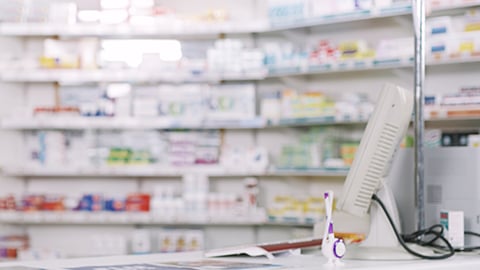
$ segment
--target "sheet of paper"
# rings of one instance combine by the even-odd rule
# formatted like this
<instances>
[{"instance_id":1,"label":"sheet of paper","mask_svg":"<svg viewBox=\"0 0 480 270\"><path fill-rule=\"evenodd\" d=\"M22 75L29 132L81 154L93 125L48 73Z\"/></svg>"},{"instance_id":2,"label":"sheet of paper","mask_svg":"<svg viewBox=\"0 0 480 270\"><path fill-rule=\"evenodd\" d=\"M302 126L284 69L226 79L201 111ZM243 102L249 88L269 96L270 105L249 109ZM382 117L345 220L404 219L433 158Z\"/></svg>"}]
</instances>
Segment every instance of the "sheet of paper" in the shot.
<instances>
[{"instance_id":1,"label":"sheet of paper","mask_svg":"<svg viewBox=\"0 0 480 270\"><path fill-rule=\"evenodd\" d=\"M165 265L169 265L173 266L182 267L192 268L196 270L239 270L246 269L250 270L259 269L270 269L281 268L281 265L270 264L254 263L239 262L219 260L201 260L197 261L175 262L161 263L158 264Z\"/></svg>"},{"instance_id":2,"label":"sheet of paper","mask_svg":"<svg viewBox=\"0 0 480 270\"><path fill-rule=\"evenodd\" d=\"M45 270L41 268L36 268L21 266L12 266L8 267L0 267L0 270Z\"/></svg>"},{"instance_id":3,"label":"sheet of paper","mask_svg":"<svg viewBox=\"0 0 480 270\"><path fill-rule=\"evenodd\" d=\"M179 267L169 266L165 265L165 266L149 264L129 264L127 265L121 265L99 266L87 266L83 267L67 268L67 270L196 270L193 268L189 268Z\"/></svg>"},{"instance_id":4,"label":"sheet of paper","mask_svg":"<svg viewBox=\"0 0 480 270\"><path fill-rule=\"evenodd\" d=\"M44 270L46 269L40 268L35 268L24 266L9 266L5 267L0 267L0 270Z\"/></svg>"}]
</instances>

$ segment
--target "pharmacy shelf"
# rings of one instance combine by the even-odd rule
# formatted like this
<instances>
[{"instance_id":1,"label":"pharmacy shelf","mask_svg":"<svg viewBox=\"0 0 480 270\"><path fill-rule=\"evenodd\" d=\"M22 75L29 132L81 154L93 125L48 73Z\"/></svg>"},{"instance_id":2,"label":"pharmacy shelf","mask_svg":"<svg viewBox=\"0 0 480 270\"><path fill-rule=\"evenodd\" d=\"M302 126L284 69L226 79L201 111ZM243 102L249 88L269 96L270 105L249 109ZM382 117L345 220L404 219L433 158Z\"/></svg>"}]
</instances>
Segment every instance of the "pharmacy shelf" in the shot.
<instances>
[{"instance_id":1,"label":"pharmacy shelf","mask_svg":"<svg viewBox=\"0 0 480 270\"><path fill-rule=\"evenodd\" d=\"M280 119L274 122L267 122L268 127L272 128L295 127L301 127L322 126L330 126L334 125L339 126L347 125L348 126L352 126L365 125L368 119L362 120L351 120L351 119L332 116L322 116L318 117L314 117L294 118L288 118Z\"/></svg>"},{"instance_id":2,"label":"pharmacy shelf","mask_svg":"<svg viewBox=\"0 0 480 270\"><path fill-rule=\"evenodd\" d=\"M245 168L241 169L219 165L203 165L181 166L153 165L126 165L124 166L113 166L95 167L89 166L76 168L67 166L62 167L58 166L53 167L31 166L8 166L3 168L3 174L16 177L105 177L122 178L143 177L147 178L152 177L180 177L187 174L202 174L211 177L236 177L259 176L270 176L274 177L291 176L337 177L345 177L348 171L347 169L300 168L281 168L259 169Z\"/></svg>"},{"instance_id":3,"label":"pharmacy shelf","mask_svg":"<svg viewBox=\"0 0 480 270\"><path fill-rule=\"evenodd\" d=\"M320 217L316 219L310 218L285 217L270 217L269 215L268 220L265 224L266 225L278 226L282 226L309 227L313 227L317 221L318 222L323 221L323 217Z\"/></svg>"},{"instance_id":4,"label":"pharmacy shelf","mask_svg":"<svg viewBox=\"0 0 480 270\"><path fill-rule=\"evenodd\" d=\"M300 67L298 66L293 67L275 68L269 69L267 77L271 78L289 76L298 76L327 74L345 72L355 72L368 71L383 70L405 68L413 68L414 58L410 57L408 58L397 58L375 59L351 60L330 63L321 65ZM427 63L427 67L431 67L443 65L453 64L476 63L480 62L480 56L473 56L465 55L460 57L454 58L447 57L440 59L428 59Z\"/></svg>"},{"instance_id":5,"label":"pharmacy shelf","mask_svg":"<svg viewBox=\"0 0 480 270\"><path fill-rule=\"evenodd\" d=\"M69 117L53 116L51 117L10 117L1 119L0 124L0 130L94 130L112 130L116 129L127 130L131 129L150 130L172 130L176 129L199 130L238 129L264 129L298 127L327 126L363 126L367 123L367 119L363 120L359 120L339 119L333 116L281 119L277 121L268 121L261 118L257 118L246 120L205 121L188 119L164 119L157 117L145 118L100 117ZM468 126L469 125L480 125L480 115L446 116L448 111L440 112L441 117L426 117L426 126L441 126L449 123ZM462 107L457 107L457 112Z\"/></svg>"},{"instance_id":6,"label":"pharmacy shelf","mask_svg":"<svg viewBox=\"0 0 480 270\"><path fill-rule=\"evenodd\" d=\"M192 218L192 215L179 215L174 217L157 214L146 213L118 212L87 212L83 211L63 212L58 211L46 212L28 212L6 211L0 211L0 222L4 224L43 225L136 225L193 226L282 226L313 227L316 220L309 218L267 218L263 212L253 215L241 215L229 216L226 214Z\"/></svg>"},{"instance_id":7,"label":"pharmacy shelf","mask_svg":"<svg viewBox=\"0 0 480 270\"><path fill-rule=\"evenodd\" d=\"M166 82L171 83L194 82L206 82L217 83L223 81L252 81L287 76L296 76L322 74L341 72L363 71L389 69L408 67L413 66L413 58L392 58L390 59L375 59L351 60L335 62L318 65L313 65L302 67L291 67L271 68L267 71L259 71L248 74L225 74L219 75L205 74L196 76L190 75L168 74L156 71L140 70L56 70L42 69L20 70L4 70L0 72L0 80L7 82L37 82L44 83L57 82L66 84L96 82L130 82L134 83L149 82Z\"/></svg>"},{"instance_id":8,"label":"pharmacy shelf","mask_svg":"<svg viewBox=\"0 0 480 270\"><path fill-rule=\"evenodd\" d=\"M427 65L431 67L435 66L450 65L457 64L476 63L480 62L480 56L461 55L463 56L455 57L446 57L438 59L427 59Z\"/></svg>"},{"instance_id":9,"label":"pharmacy shelf","mask_svg":"<svg viewBox=\"0 0 480 270\"><path fill-rule=\"evenodd\" d=\"M321 74L340 72L365 71L373 70L392 69L406 67L411 67L413 64L413 58L403 59L393 58L391 59L374 59L343 61L326 64L307 66L303 68L299 67L292 67L272 68L267 71L260 71L249 74L199 75L198 76L173 74L167 74L156 71L128 70L50 70L46 69L16 70L6 70L0 71L0 80L7 82L27 82L48 83L55 82L67 84L97 82L129 82L133 83L150 82L163 82L172 83L195 82L199 83L204 82L217 83L223 81L252 81L287 76L297 76Z\"/></svg>"},{"instance_id":10,"label":"pharmacy shelf","mask_svg":"<svg viewBox=\"0 0 480 270\"><path fill-rule=\"evenodd\" d=\"M364 125L366 121L339 119L333 116L280 119L277 121L268 121L259 117L257 118L242 120L205 120L181 119L154 117L149 118L147 117L87 117L73 116L69 117L65 116L39 116L37 117L6 117L0 120L0 129L9 130L35 130L54 129L69 130L104 129L108 130L117 129L165 130L178 129L192 129L199 130L222 129L258 129L273 128L300 127L342 125Z\"/></svg>"},{"instance_id":11,"label":"pharmacy shelf","mask_svg":"<svg viewBox=\"0 0 480 270\"><path fill-rule=\"evenodd\" d=\"M286 30L298 28L319 26L340 23L353 22L372 19L410 15L412 12L412 5L393 5L395 6L380 8L376 8L369 10L361 10L350 12L329 15L293 21L273 22L270 29L265 30L270 32ZM459 11L480 5L480 1L476 0L466 0L462 1L456 1L459 3L447 4L440 6L434 6L428 16L437 16L450 13L453 11Z\"/></svg>"},{"instance_id":12,"label":"pharmacy shelf","mask_svg":"<svg viewBox=\"0 0 480 270\"><path fill-rule=\"evenodd\" d=\"M271 22L271 27L263 32L268 32L288 30L297 28L312 27L316 26L358 21L365 20L406 15L411 14L412 8L410 5L398 5L396 6L376 8L369 10L360 10L342 13L326 15L322 16L302 19L275 21Z\"/></svg>"},{"instance_id":13,"label":"pharmacy shelf","mask_svg":"<svg viewBox=\"0 0 480 270\"><path fill-rule=\"evenodd\" d=\"M453 117L453 116L441 118L436 118L432 117L426 118L425 123L425 127L429 129L441 129L445 130L449 129L460 130L458 129L470 130L473 128L480 126L480 114L474 116L457 116Z\"/></svg>"},{"instance_id":14,"label":"pharmacy shelf","mask_svg":"<svg viewBox=\"0 0 480 270\"><path fill-rule=\"evenodd\" d=\"M201 125L195 129L261 129L267 127L267 122L264 118L257 117L257 118L241 120L208 120L202 121ZM180 127L180 125L176 125Z\"/></svg>"},{"instance_id":15,"label":"pharmacy shelf","mask_svg":"<svg viewBox=\"0 0 480 270\"><path fill-rule=\"evenodd\" d=\"M149 82L162 82L171 83L194 82L210 82L214 83L224 81L260 80L266 77L266 71L261 70L247 74L202 74L196 75L188 74L159 72L155 70L101 70L54 69L14 69L12 70L4 70L0 72L0 80L8 82L32 82L45 83L49 82L72 83L105 82L130 82L134 83Z\"/></svg>"},{"instance_id":16,"label":"pharmacy shelf","mask_svg":"<svg viewBox=\"0 0 480 270\"><path fill-rule=\"evenodd\" d=\"M265 224L267 219L263 212L253 215L230 215L226 214L218 215L210 215L197 217L185 214L172 216L167 216L164 214L154 214L147 212L97 212L75 211L28 212L6 211L0 212L0 223L5 224L40 225L49 225L53 224L70 225L163 225L210 226L253 226Z\"/></svg>"},{"instance_id":17,"label":"pharmacy shelf","mask_svg":"<svg viewBox=\"0 0 480 270\"><path fill-rule=\"evenodd\" d=\"M57 24L45 23L41 24L35 23L4 23L0 24L0 35L11 36L60 36L79 37L83 36L106 37L118 37L133 38L144 37L167 38L197 38L201 37L210 38L216 38L222 34L261 33L280 31L299 28L348 22L398 16L410 14L412 9L410 5L404 5L368 10L362 10L291 21L273 22L262 20L243 22L209 23L171 23L168 25L135 25L123 24L113 25L91 24Z\"/></svg>"},{"instance_id":18,"label":"pharmacy shelf","mask_svg":"<svg viewBox=\"0 0 480 270\"><path fill-rule=\"evenodd\" d=\"M341 179L346 177L348 173L349 168L282 168L278 167L268 172L267 175L280 176L306 176L319 177L317 176L326 177L337 177Z\"/></svg>"},{"instance_id":19,"label":"pharmacy shelf","mask_svg":"<svg viewBox=\"0 0 480 270\"><path fill-rule=\"evenodd\" d=\"M158 165L126 165L124 166L118 165L116 166L110 166L94 167L90 166L80 167L56 166L52 167L32 166L7 167L3 168L3 173L10 176L27 177L113 177L117 178L142 177L180 177L187 174L202 174L213 177L242 177L268 174L266 169L255 169L231 167L227 167L219 165L202 165L180 166Z\"/></svg>"},{"instance_id":20,"label":"pharmacy shelf","mask_svg":"<svg viewBox=\"0 0 480 270\"><path fill-rule=\"evenodd\" d=\"M0 80L7 82L31 82L48 83L55 82L68 84L96 82L129 82L133 83L152 82L181 83L194 82L201 83L218 83L224 81L257 81L269 78L274 78L288 76L302 76L326 74L346 72L355 72L409 68L413 67L413 57L406 58L361 59L355 60L346 60L318 65L313 65L282 67L268 68L270 69L244 74L223 74L219 75L205 74L196 76L190 75L168 74L153 71L131 70L50 70L46 69L16 70L6 70L0 71ZM471 63L480 62L480 57L464 56L457 58L429 59L427 65L428 67L441 65Z\"/></svg>"},{"instance_id":21,"label":"pharmacy shelf","mask_svg":"<svg viewBox=\"0 0 480 270\"><path fill-rule=\"evenodd\" d=\"M258 33L267 31L270 27L267 21L247 21L245 22L207 23L172 23L167 25L151 24L140 25L120 24L113 25L101 24L63 24L41 23L4 23L0 24L0 35L11 36L55 36L78 37L86 36L101 37L118 37L133 38L144 37L167 38L197 38L201 37L210 38L216 38L220 35L226 33L230 34L249 33Z\"/></svg>"},{"instance_id":22,"label":"pharmacy shelf","mask_svg":"<svg viewBox=\"0 0 480 270\"><path fill-rule=\"evenodd\" d=\"M213 120L191 119L184 119L161 117L106 117L54 116L39 116L37 117L16 117L2 118L0 126L3 129L25 129L29 130L44 129L78 129L82 130L87 129L156 129L160 130L177 129L250 129L263 128L267 125L264 119L258 118L243 120Z\"/></svg>"},{"instance_id":23,"label":"pharmacy shelf","mask_svg":"<svg viewBox=\"0 0 480 270\"><path fill-rule=\"evenodd\" d=\"M476 7L480 5L480 1L476 0L457 0L456 3L452 4L447 4L446 5L447 1L437 1L436 5L432 6L432 10L430 14L426 15L429 16L440 16L449 15L453 13L457 13L462 12L462 13L467 9Z\"/></svg>"},{"instance_id":24,"label":"pharmacy shelf","mask_svg":"<svg viewBox=\"0 0 480 270\"><path fill-rule=\"evenodd\" d=\"M263 33L308 27L366 20L407 15L411 14L413 8L409 5L399 5L388 7L334 14L310 18L269 22L265 20L238 22L210 23L191 23L173 22L166 25L150 24L152 25L135 25L123 24L113 25L91 24L12 23L0 23L0 35L9 36L60 36L79 37L83 36L136 38L141 37L170 38L197 38L201 37L210 38L215 38L223 34L259 33ZM453 5L446 5L434 7L430 16L437 16L453 10L459 10L477 6L480 1L460 1Z\"/></svg>"},{"instance_id":25,"label":"pharmacy shelf","mask_svg":"<svg viewBox=\"0 0 480 270\"><path fill-rule=\"evenodd\" d=\"M271 78L287 76L312 75L321 74L326 74L342 72L364 71L392 69L408 67L413 67L413 56L408 58L396 58L374 59L358 59L346 60L316 65L312 65L272 68L269 69L267 77Z\"/></svg>"},{"instance_id":26,"label":"pharmacy shelf","mask_svg":"<svg viewBox=\"0 0 480 270\"><path fill-rule=\"evenodd\" d=\"M177 129L200 130L237 129L265 129L278 128L301 127L324 126L364 126L368 119L360 120L339 119L338 117L332 116L313 117L280 119L276 121L268 121L261 118L257 118L245 120L209 120L204 121L188 119L169 119L157 117L148 118L120 117L88 117L42 116L37 117L6 117L0 120L0 130L48 130L52 129L57 130L112 130L116 129L127 130L172 130ZM443 116L431 118L426 118L426 124L430 126L437 126L450 123L464 124L480 124L480 115L470 115L449 117L446 112L438 112ZM462 107L457 107L457 112Z\"/></svg>"}]
</instances>

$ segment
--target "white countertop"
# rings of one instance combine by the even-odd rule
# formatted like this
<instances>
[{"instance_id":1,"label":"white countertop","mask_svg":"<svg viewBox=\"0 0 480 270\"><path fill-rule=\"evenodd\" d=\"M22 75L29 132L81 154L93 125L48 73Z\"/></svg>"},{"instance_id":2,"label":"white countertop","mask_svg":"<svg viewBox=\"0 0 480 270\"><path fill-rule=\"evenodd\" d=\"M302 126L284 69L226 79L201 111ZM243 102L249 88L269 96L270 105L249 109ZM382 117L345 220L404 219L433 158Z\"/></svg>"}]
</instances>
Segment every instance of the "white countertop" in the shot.
<instances>
[{"instance_id":1,"label":"white countertop","mask_svg":"<svg viewBox=\"0 0 480 270\"><path fill-rule=\"evenodd\" d=\"M269 263L285 266L279 269L313 269L317 270L326 269L339 269L343 270L354 269L377 269L400 270L425 270L429 269L436 270L457 269L466 270L473 269L477 270L480 269L480 255L455 255L454 257L444 260L437 260L433 261L429 260L395 261L364 261L344 260L344 266L333 266L325 265L326 259L319 254L290 256L278 257L272 260L262 257L253 258L243 257L215 258L215 260L220 260L261 263ZM35 267L55 270L76 267L99 266L133 264L157 264L163 262L186 261L196 261L206 259L201 252L158 254L103 257L97 257L73 259L68 259L44 261L14 262L8 262L0 263L0 269L9 269L9 267L18 266Z\"/></svg>"}]
</instances>

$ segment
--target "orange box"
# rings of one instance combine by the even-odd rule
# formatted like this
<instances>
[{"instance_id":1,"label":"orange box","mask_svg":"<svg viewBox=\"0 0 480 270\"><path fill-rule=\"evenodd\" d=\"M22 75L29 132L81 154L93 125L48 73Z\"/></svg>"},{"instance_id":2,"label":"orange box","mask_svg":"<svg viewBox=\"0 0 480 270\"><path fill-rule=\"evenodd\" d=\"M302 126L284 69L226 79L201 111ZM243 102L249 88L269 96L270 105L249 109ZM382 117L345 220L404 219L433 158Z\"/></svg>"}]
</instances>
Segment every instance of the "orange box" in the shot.
<instances>
[{"instance_id":1,"label":"orange box","mask_svg":"<svg viewBox=\"0 0 480 270\"><path fill-rule=\"evenodd\" d=\"M150 194L144 193L134 193L128 195L126 201L126 206L125 204L126 211L137 212L146 212L150 211Z\"/></svg>"}]
</instances>

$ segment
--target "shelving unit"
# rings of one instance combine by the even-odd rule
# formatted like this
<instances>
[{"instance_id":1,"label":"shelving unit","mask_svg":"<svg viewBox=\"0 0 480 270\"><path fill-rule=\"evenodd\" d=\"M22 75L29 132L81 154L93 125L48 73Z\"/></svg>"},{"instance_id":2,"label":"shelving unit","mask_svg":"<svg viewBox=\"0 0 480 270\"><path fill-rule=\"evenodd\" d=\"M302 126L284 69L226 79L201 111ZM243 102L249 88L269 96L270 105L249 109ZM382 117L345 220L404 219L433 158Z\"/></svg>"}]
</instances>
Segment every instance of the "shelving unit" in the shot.
<instances>
[{"instance_id":1,"label":"shelving unit","mask_svg":"<svg viewBox=\"0 0 480 270\"><path fill-rule=\"evenodd\" d=\"M203 174L212 177L228 177L267 176L301 176L334 177L345 177L348 169L321 169L307 168L303 169L283 168L274 168L266 170L249 170L234 168L227 168L216 165L198 165L186 167L184 166L178 167L153 165L129 165L131 166L97 168L93 167L77 168L54 168L36 167L4 168L3 173L10 176L25 177L33 176L40 177L58 177L62 176L67 177L124 177L128 178L133 177L151 178L158 177L180 177L187 174Z\"/></svg>"},{"instance_id":2,"label":"shelving unit","mask_svg":"<svg viewBox=\"0 0 480 270\"><path fill-rule=\"evenodd\" d=\"M295 67L280 69L275 69L269 70L268 77L273 78L287 76L295 76L314 75L344 72L369 71L376 70L384 70L408 67L412 66L413 59L411 58L405 59L393 58L391 59L351 60L331 63L322 65L312 65L305 68L301 67Z\"/></svg>"},{"instance_id":3,"label":"shelving unit","mask_svg":"<svg viewBox=\"0 0 480 270\"><path fill-rule=\"evenodd\" d=\"M266 218L260 215L254 216L230 216L227 218L218 219L218 217L213 216L192 218L187 215L182 215L170 218L159 215L155 215L148 213L114 213L102 212L98 213L86 212L42 212L30 213L8 212L0 213L1 222L15 224L42 225L60 224L65 225L156 225L203 226L213 225L218 226L258 226L267 224ZM276 223L269 222L270 225L276 225ZM299 224L300 226L305 224Z\"/></svg>"},{"instance_id":4,"label":"shelving unit","mask_svg":"<svg viewBox=\"0 0 480 270\"><path fill-rule=\"evenodd\" d=\"M213 130L221 129L228 130L253 130L320 126L363 126L367 123L364 121L336 120L334 116L326 117L287 119L281 119L277 122L273 122L260 118L238 121L209 121L178 119L156 119L107 117L63 117L59 116L45 117L6 117L0 121L0 128L4 130L42 130L47 129L70 130L103 130L121 129L124 130L169 130L173 129ZM426 116L426 123L427 127L437 127L445 124L456 123L462 126L467 125L474 125L480 123L480 116L444 116L434 117Z\"/></svg>"},{"instance_id":5,"label":"shelving unit","mask_svg":"<svg viewBox=\"0 0 480 270\"><path fill-rule=\"evenodd\" d=\"M327 15L319 17L301 20L282 22L274 22L269 24L267 20L259 20L247 22L235 23L209 23L203 24L199 23L183 24L178 24L173 27L169 26L147 25L132 26L127 24L119 25L76 24L21 23L0 23L0 35L9 36L23 36L27 37L50 36L62 36L66 37L85 36L108 37L130 37L138 38L145 37L166 38L177 37L175 38L188 37L214 37L223 34L264 33L316 26L342 23L349 22L407 15L411 14L412 9L411 5L398 5L398 6L349 12L345 13ZM480 4L480 1L472 0L453 5L435 6L429 15L439 15L443 13L448 13L456 9L464 9L474 7Z\"/></svg>"},{"instance_id":6,"label":"shelving unit","mask_svg":"<svg viewBox=\"0 0 480 270\"><path fill-rule=\"evenodd\" d=\"M96 117L41 117L28 118L30 117L6 118L2 120L2 128L7 129L161 129L199 129L251 129L264 128L268 126L265 120L258 118L249 120L229 121L215 121L187 119L138 118Z\"/></svg>"},{"instance_id":7,"label":"shelving unit","mask_svg":"<svg viewBox=\"0 0 480 270\"><path fill-rule=\"evenodd\" d=\"M180 24L173 26L144 25L134 26L126 24L124 25L103 25L99 26L94 24L73 24L69 25L61 24L56 24L4 23L0 24L0 35L13 36L61 36L68 37L85 36L108 37L130 37L138 38L145 37L168 38L179 38L186 37L190 38L213 37L223 34L264 33L300 28L356 21L398 16L407 15L411 12L411 6L408 5L391 8L376 9L357 11L340 14L329 15L311 19L284 23L274 23L270 24L264 20L249 22L234 23L204 24L195 23L189 24Z\"/></svg>"},{"instance_id":8,"label":"shelving unit","mask_svg":"<svg viewBox=\"0 0 480 270\"><path fill-rule=\"evenodd\" d=\"M476 7L480 4L480 1L474 0L469 0L465 1L458 1L453 5L443 2L445 3L433 3L434 7L429 7L429 10L427 10L427 16L440 16L445 14L448 15L464 11L469 8Z\"/></svg>"},{"instance_id":9,"label":"shelving unit","mask_svg":"<svg viewBox=\"0 0 480 270\"><path fill-rule=\"evenodd\" d=\"M62 168L46 168L42 167L36 168L20 168L6 169L4 173L15 176L36 176L49 177L60 176L77 177L81 176L112 177L180 177L186 174L202 174L214 177L224 176L237 177L244 177L252 175L266 175L269 173L265 171L244 170L235 168L227 168L216 165L207 165L185 166L178 167L155 165L131 165L117 167L113 166L109 166L97 168L93 167L77 168L70 168L66 167Z\"/></svg>"},{"instance_id":10,"label":"shelving unit","mask_svg":"<svg viewBox=\"0 0 480 270\"><path fill-rule=\"evenodd\" d=\"M292 67L252 73L250 74L209 74L197 75L160 74L154 71L128 70L8 70L0 72L0 77L2 81L8 82L49 83L57 82L66 84L104 82L119 82L142 83L148 82L169 83L219 83L223 81L260 81L269 78L276 78L288 76L305 76L327 74L343 72L359 72L380 70L387 70L413 67L413 58L399 59L401 58L393 58L391 59L378 59L335 62L318 66L314 65L305 67ZM426 66L433 66L454 64L473 63L480 62L480 57L463 56L458 58L434 59L429 59Z\"/></svg>"},{"instance_id":11,"label":"shelving unit","mask_svg":"<svg viewBox=\"0 0 480 270\"><path fill-rule=\"evenodd\" d=\"M181 83L217 83L223 81L250 81L261 80L266 77L266 72L262 72L249 74L233 74L229 75L215 74L207 74L195 75L172 73L170 74L160 73L154 70L99 70L12 70L2 72L1 79L8 82L24 82L47 83L51 82L72 83L107 82L123 82L140 83L144 82Z\"/></svg>"},{"instance_id":12,"label":"shelving unit","mask_svg":"<svg viewBox=\"0 0 480 270\"><path fill-rule=\"evenodd\" d=\"M259 118L249 120L237 121L209 121L178 119L155 119L103 117L43 117L20 117L4 118L1 122L1 128L7 130L21 130L54 129L71 130L80 129L150 129L154 130L185 129L205 130L214 129L259 129L289 127L343 125L364 125L366 121L335 120L334 117L303 118L293 119L281 119L275 123Z\"/></svg>"},{"instance_id":13,"label":"shelving unit","mask_svg":"<svg viewBox=\"0 0 480 270\"><path fill-rule=\"evenodd\" d=\"M76 37L90 36L97 37L117 37L140 38L146 37L165 38L214 38L224 33L234 34L251 33L256 33L269 31L268 23L265 21L253 21L255 22L229 23L224 23L218 24L212 23L200 24L202 23L181 24L173 26L143 25L136 26L127 24L121 25L107 25L87 24L73 24L69 25L61 24L16 23L4 23L0 25L0 34L11 36L24 36L28 37L35 36L53 36Z\"/></svg>"},{"instance_id":14,"label":"shelving unit","mask_svg":"<svg viewBox=\"0 0 480 270\"><path fill-rule=\"evenodd\" d=\"M261 92L279 84L293 85L304 89L317 88L333 89L337 97L342 90L356 88L374 98L378 80L392 80L406 87L412 86L410 70L413 66L413 57L401 58L400 57L347 60L316 65L305 63L293 67L271 68L249 73L216 73L207 71L194 75L184 71L162 73L152 70L125 69L69 70L18 68L0 70L0 81L12 88L20 88L24 96L27 91L37 91L33 85L107 83L124 82L134 84L183 84L196 83L215 84L253 82L257 87L257 98ZM373 9L280 23L271 22L261 19L239 24L235 23L188 25L178 25L171 27L118 25L114 26L74 24L70 25L15 23L0 23L0 36L19 39L55 37L68 38L88 37L122 39L133 38L173 38L181 40L212 40L232 36L247 36L254 39L257 47L262 44L262 35L279 35L283 32L300 31L319 36L324 33L338 39L335 33L325 30L325 26L339 27L339 32L361 32L356 36L361 36L371 26L382 35L389 33L375 22L385 22L385 28L392 27L402 29L397 31L403 33L410 23L411 5L385 9ZM22 178L24 182L23 188L33 193L38 190L29 186L33 183L53 182L68 179L104 182L121 179L132 187L147 190L150 186L143 186L143 181L176 181L186 174L202 174L214 178L215 188L239 189L230 186L237 178L258 177L267 198L273 197L270 190L288 193L292 191L285 187L288 183L309 193L328 188L338 189L349 169L328 169L314 168L302 169L273 167L263 170L254 170L246 168L229 168L218 165L204 165L177 167L162 165L146 165L142 166L86 166L77 168L66 166L51 167L3 166L2 171L5 177ZM280 142L288 142L306 127L318 127L362 128L366 122L330 117L284 119L272 122L259 117L234 121L212 121L201 119L140 118L130 117L2 116L0 128L5 133L41 130L219 130L231 133L231 141L243 136L239 144L265 144L272 153L278 154ZM272 226L284 236L290 227L312 228L311 222L270 221L265 217L243 217L220 220L210 217L197 220L182 218L167 220L153 214L52 212L24 213L0 212L0 223L28 227L58 225L102 225L106 227L119 225L138 226L221 226L227 228L241 227L258 229L263 226ZM426 119L426 128L466 128L480 125L480 117ZM480 57L463 57L458 58L428 59L428 68L456 66L466 63L479 64ZM446 14L453 9L461 10L480 5L480 1L469 1L469 3L447 8L437 8L431 15L436 16ZM269 240L277 236L262 236ZM351 25L353 29L345 29L345 25ZM439 86L433 83L431 89ZM10 85L25 85L20 87Z\"/></svg>"}]
</instances>

